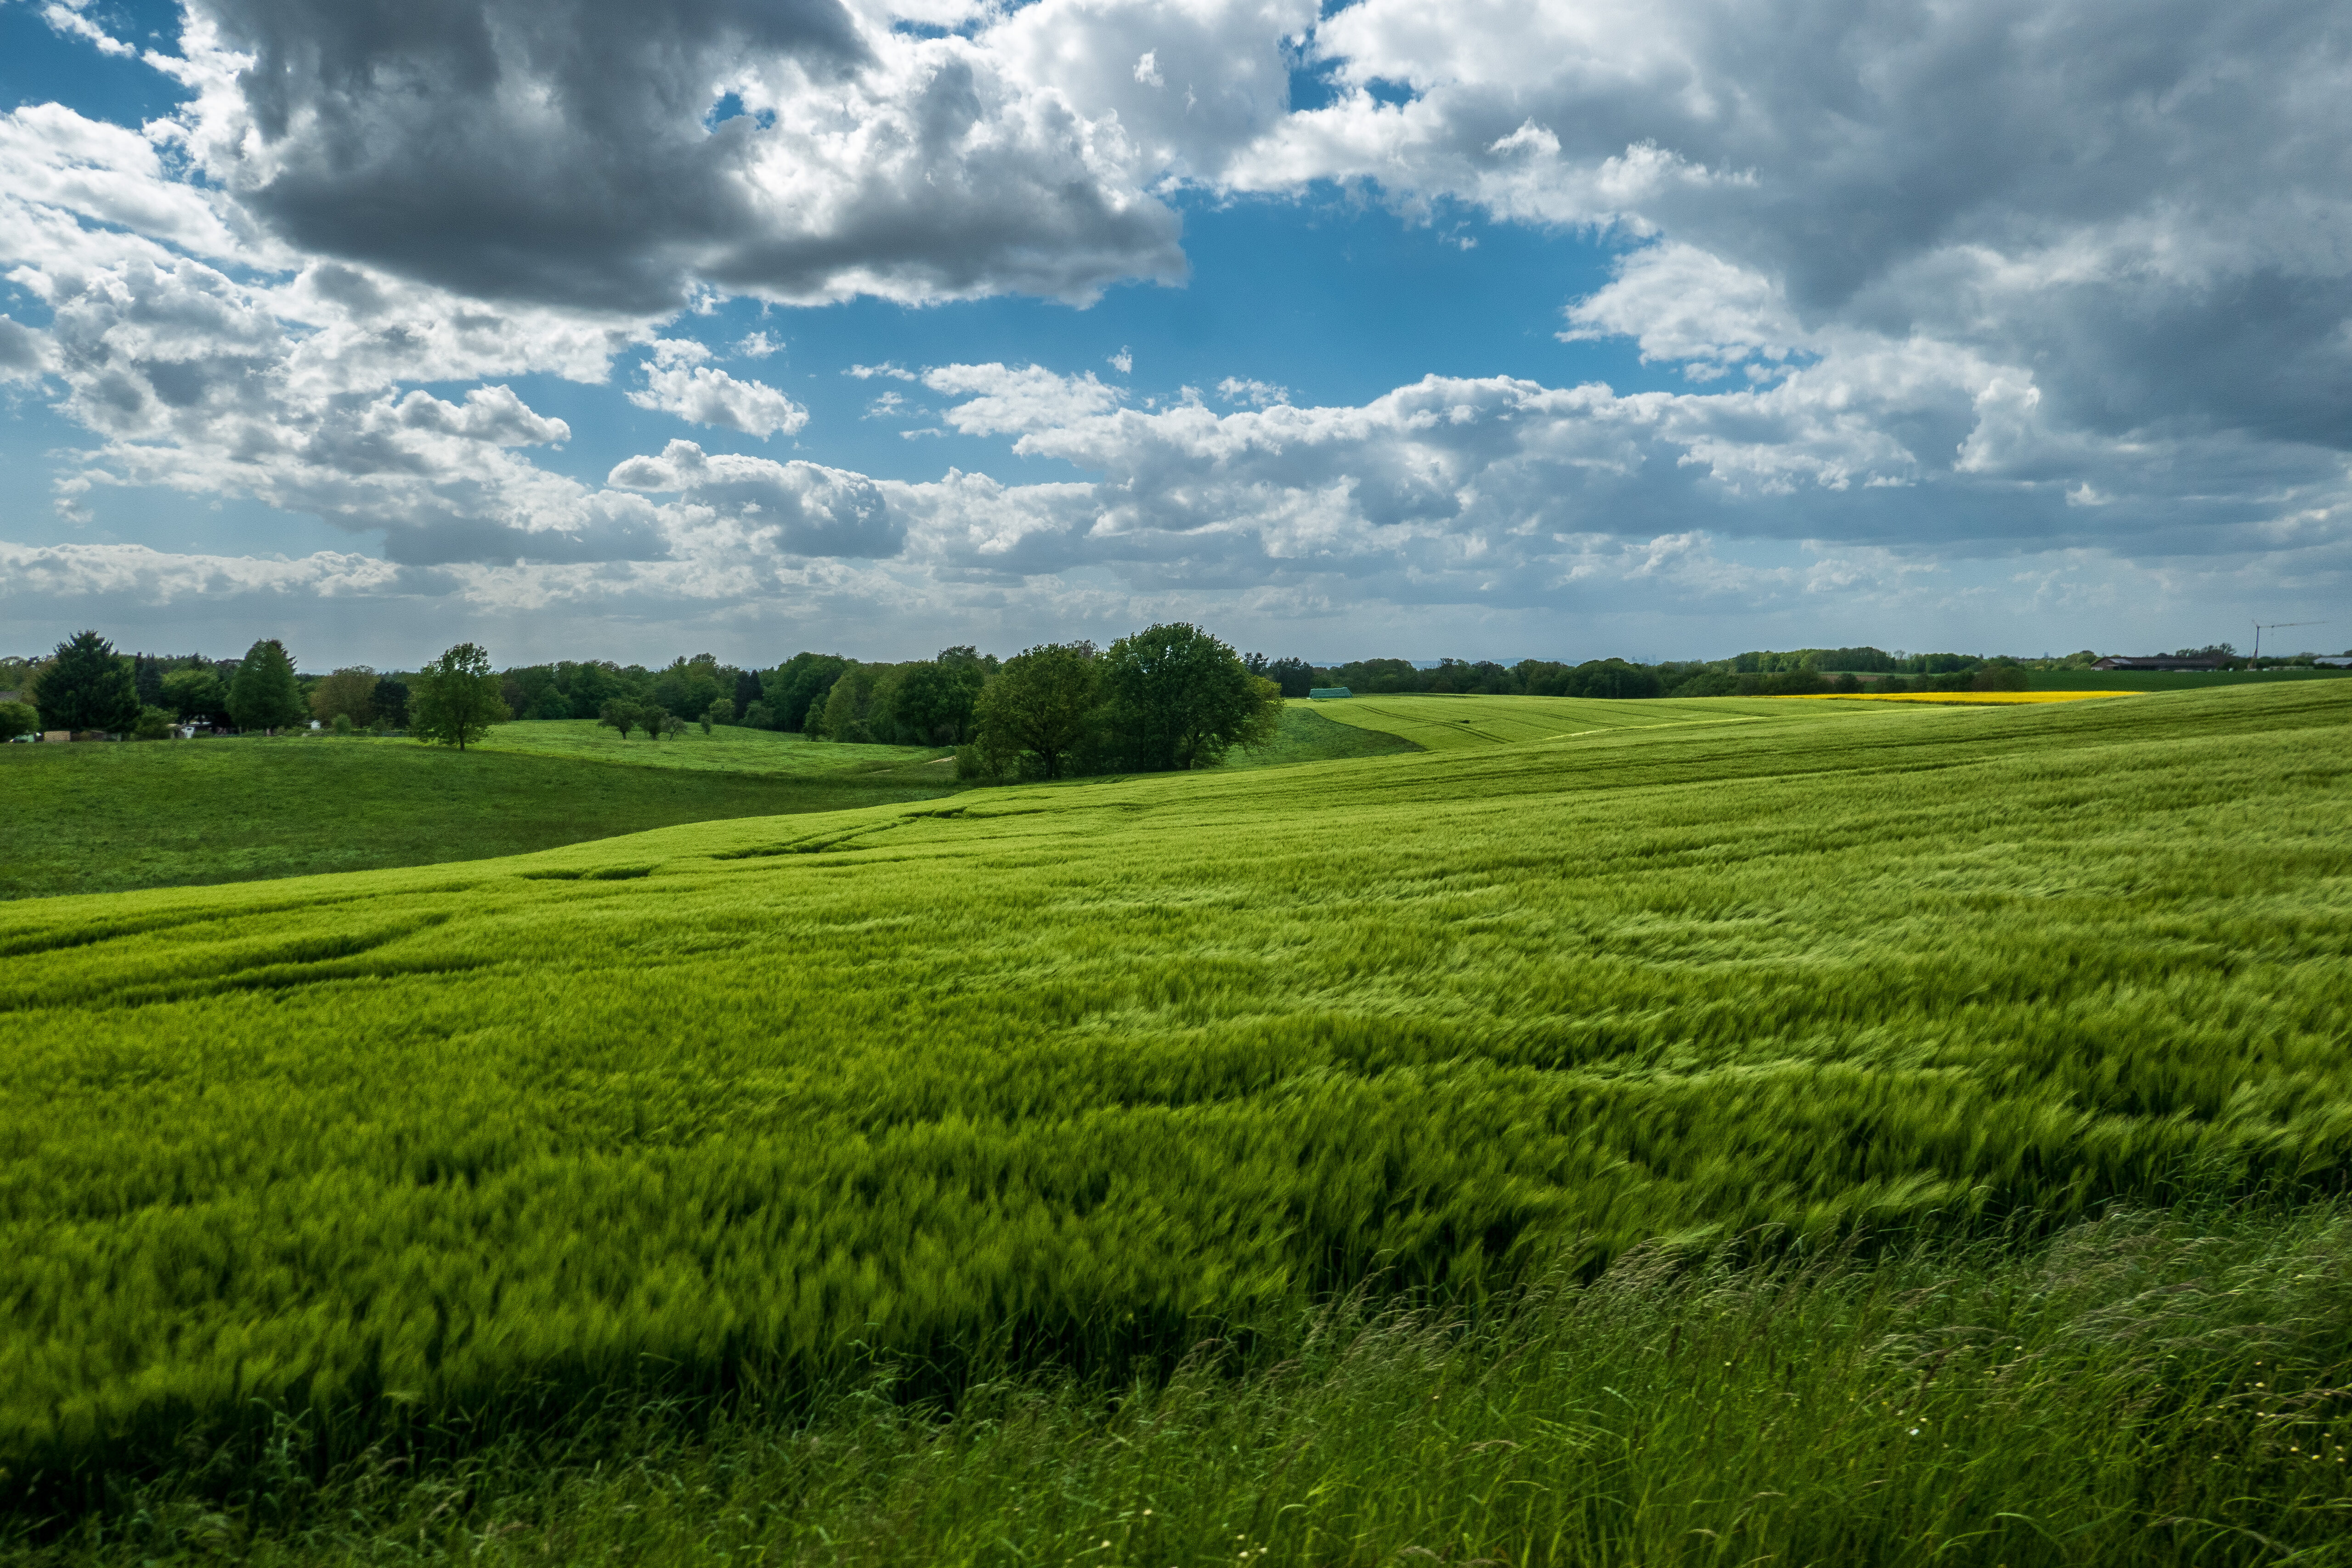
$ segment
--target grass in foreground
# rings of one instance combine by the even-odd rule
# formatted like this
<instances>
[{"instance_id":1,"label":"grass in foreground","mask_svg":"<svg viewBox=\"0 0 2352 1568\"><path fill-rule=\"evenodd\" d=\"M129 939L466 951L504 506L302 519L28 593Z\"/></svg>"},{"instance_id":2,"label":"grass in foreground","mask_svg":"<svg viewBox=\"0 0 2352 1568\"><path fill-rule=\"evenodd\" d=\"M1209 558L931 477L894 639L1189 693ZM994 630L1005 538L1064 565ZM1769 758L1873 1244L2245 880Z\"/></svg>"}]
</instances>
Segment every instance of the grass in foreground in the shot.
<instances>
[{"instance_id":1,"label":"grass in foreground","mask_svg":"<svg viewBox=\"0 0 2352 1568\"><path fill-rule=\"evenodd\" d=\"M8 802L8 831L0 837L0 899L245 881L316 873L475 860L678 824L932 798L957 790L951 767L923 770L896 759L888 768L860 771L832 757L795 777L681 763L681 758L738 754L698 734L662 743L662 766L610 766L575 757L451 750L392 740L326 738L220 738L167 743L0 746L0 789ZM501 727L559 730L571 725Z\"/></svg>"},{"instance_id":2,"label":"grass in foreground","mask_svg":"<svg viewBox=\"0 0 2352 1568\"><path fill-rule=\"evenodd\" d=\"M322 1477L297 1427L139 1488L26 1561L63 1568L233 1557L251 1564L758 1562L785 1564L1963 1564L2340 1563L2350 1560L2352 1228L2336 1207L2293 1215L2119 1215L2070 1229L2045 1245L1924 1248L1864 1262L1832 1248L1757 1265L1735 1248L1639 1248L1591 1284L1550 1279L1476 1316L1343 1300L1255 1348L1206 1341L1168 1378L1123 1384L1055 1375L982 1378L949 1411L906 1397L905 1369L877 1368L812 1405L610 1404L551 1432L467 1444L447 1430L375 1448Z\"/></svg>"},{"instance_id":3,"label":"grass in foreground","mask_svg":"<svg viewBox=\"0 0 2352 1568\"><path fill-rule=\"evenodd\" d=\"M2274 689L1994 711L1778 704L1790 717L1458 753L971 794L952 802L663 830L503 862L0 907L0 1248L13 1260L0 1327L0 1458L18 1487L84 1498L91 1478L286 1410L311 1412L345 1455L413 1423L544 1419L600 1390L807 1389L881 1352L939 1368L1034 1363L1109 1370L1188 1344L1206 1323L1267 1336L1372 1274L1469 1303L1662 1237L1969 1228L2212 1190L2333 1191L2352 1164L2345 973L2352 952L2352 853L2340 809L2352 767L2352 687Z\"/></svg>"}]
</instances>

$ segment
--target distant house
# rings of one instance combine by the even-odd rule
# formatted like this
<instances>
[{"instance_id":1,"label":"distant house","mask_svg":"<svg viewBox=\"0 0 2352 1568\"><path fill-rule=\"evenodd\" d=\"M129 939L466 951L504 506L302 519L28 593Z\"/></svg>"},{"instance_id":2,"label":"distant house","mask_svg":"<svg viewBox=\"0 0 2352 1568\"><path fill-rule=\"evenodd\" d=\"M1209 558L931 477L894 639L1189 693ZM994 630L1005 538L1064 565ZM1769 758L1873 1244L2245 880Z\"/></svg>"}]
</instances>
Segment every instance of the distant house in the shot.
<instances>
[{"instance_id":1,"label":"distant house","mask_svg":"<svg viewBox=\"0 0 2352 1568\"><path fill-rule=\"evenodd\" d=\"M2342 668L2352 668L2352 655L2315 658L2313 664L2317 667Z\"/></svg>"},{"instance_id":2,"label":"distant house","mask_svg":"<svg viewBox=\"0 0 2352 1568\"><path fill-rule=\"evenodd\" d=\"M1347 699L1352 697L1351 689L1345 687L1310 689L1309 697L1314 700Z\"/></svg>"},{"instance_id":3,"label":"distant house","mask_svg":"<svg viewBox=\"0 0 2352 1568\"><path fill-rule=\"evenodd\" d=\"M2096 661L2091 668L2099 670L2159 671L2212 671L2231 668L2235 661L2227 658L2214 657L2184 658L2165 656L2137 657L2111 656Z\"/></svg>"}]
</instances>

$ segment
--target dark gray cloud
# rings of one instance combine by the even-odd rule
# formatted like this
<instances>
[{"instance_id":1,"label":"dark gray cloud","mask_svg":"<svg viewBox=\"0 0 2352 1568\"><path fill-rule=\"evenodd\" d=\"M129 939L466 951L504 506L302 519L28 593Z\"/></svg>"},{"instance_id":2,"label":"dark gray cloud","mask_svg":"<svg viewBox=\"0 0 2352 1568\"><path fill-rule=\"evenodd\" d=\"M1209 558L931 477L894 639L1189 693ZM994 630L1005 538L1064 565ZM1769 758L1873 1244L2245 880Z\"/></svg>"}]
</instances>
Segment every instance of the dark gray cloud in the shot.
<instances>
[{"instance_id":1,"label":"dark gray cloud","mask_svg":"<svg viewBox=\"0 0 2352 1568\"><path fill-rule=\"evenodd\" d=\"M202 0L229 45L255 56L237 81L269 156L244 198L292 241L317 253L363 259L478 297L550 299L625 311L659 310L677 304L698 254L757 226L740 183L748 120L705 132L714 82L748 54L782 56L825 73L854 68L865 52L839 0Z\"/></svg>"},{"instance_id":2,"label":"dark gray cloud","mask_svg":"<svg viewBox=\"0 0 2352 1568\"><path fill-rule=\"evenodd\" d=\"M1456 197L1534 222L1601 224L1719 259L1731 270L1711 283L1686 267L1676 277L1719 305L1725 342L1824 352L1823 333L1929 339L2033 376L2045 422L2114 437L2241 431L2265 440L2352 447L2352 14L2326 0L2259 0L2224 7L2187 0L1995 0L1954 6L1900 0L1469 0L1440 10L1411 0L1366 0L1323 21L1317 38L1347 85L1406 81L1419 96L1400 108L1357 90L1327 110L1296 117L1235 162L1233 180L1274 190L1316 175L1375 182L1409 203ZM1615 323L1665 358L1679 357L1663 317L1693 310L1689 288L1615 312Z\"/></svg>"},{"instance_id":3,"label":"dark gray cloud","mask_svg":"<svg viewBox=\"0 0 2352 1568\"><path fill-rule=\"evenodd\" d=\"M474 297L658 315L677 308L698 283L801 300L871 291L908 298L956 297L1005 290L1082 295L1124 277L1181 275L1175 215L1139 190L1119 163L1117 127L1085 124L1052 97L999 79L962 39L918 43L883 33L888 61L838 0L196 0L253 63L237 79L257 145L214 128L212 161L252 211L301 248L387 268Z\"/></svg>"},{"instance_id":4,"label":"dark gray cloud","mask_svg":"<svg viewBox=\"0 0 2352 1568\"><path fill-rule=\"evenodd\" d=\"M0 381L34 378L49 368L51 362L50 345L47 334L17 322L0 313Z\"/></svg>"}]
</instances>

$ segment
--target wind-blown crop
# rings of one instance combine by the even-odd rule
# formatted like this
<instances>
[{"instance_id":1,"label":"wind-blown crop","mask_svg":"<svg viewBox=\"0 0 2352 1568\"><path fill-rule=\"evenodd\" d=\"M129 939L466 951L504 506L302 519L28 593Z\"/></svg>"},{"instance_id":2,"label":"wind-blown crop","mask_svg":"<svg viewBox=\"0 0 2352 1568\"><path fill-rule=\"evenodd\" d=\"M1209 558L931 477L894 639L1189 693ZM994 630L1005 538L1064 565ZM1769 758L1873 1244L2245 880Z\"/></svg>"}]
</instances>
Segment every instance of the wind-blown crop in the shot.
<instances>
[{"instance_id":1,"label":"wind-blown crop","mask_svg":"<svg viewBox=\"0 0 2352 1568\"><path fill-rule=\"evenodd\" d=\"M505 861L0 907L0 1459L18 1480L291 1407L371 1431L403 1412L491 1417L614 1385L787 1388L879 1349L1107 1365L1184 1346L1203 1323L1276 1324L1371 1274L1460 1300L1649 1240L2061 1217L2192 1190L2333 1191L2352 1152L2346 963L2352 942L2352 700L2320 684L2011 711L1790 706L1769 720L1276 770L988 792L949 802L662 830Z\"/></svg>"}]
</instances>

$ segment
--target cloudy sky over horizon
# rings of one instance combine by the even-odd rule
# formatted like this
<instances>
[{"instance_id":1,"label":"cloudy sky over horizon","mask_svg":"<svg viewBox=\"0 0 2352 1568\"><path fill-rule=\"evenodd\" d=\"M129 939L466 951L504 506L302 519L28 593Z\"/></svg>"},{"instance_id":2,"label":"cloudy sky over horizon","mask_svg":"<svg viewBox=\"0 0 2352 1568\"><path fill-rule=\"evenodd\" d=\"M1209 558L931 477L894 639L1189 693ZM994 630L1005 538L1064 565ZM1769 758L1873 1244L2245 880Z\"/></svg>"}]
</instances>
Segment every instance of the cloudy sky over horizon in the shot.
<instances>
[{"instance_id":1,"label":"cloudy sky over horizon","mask_svg":"<svg viewBox=\"0 0 2352 1568\"><path fill-rule=\"evenodd\" d=\"M2031 653L2251 641L2250 620L2323 623L2276 637L2331 652L2352 639L2352 13L2316 1L1993 0L1958 6L1859 0L0 0L0 652L30 652L89 625L129 646L228 654L278 634L304 666L409 665L467 636L500 660L698 652L763 665L806 646L878 658L971 641L996 651L1182 617L1276 655L1682 658L1818 643Z\"/></svg>"}]
</instances>

